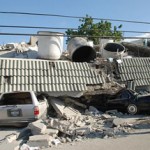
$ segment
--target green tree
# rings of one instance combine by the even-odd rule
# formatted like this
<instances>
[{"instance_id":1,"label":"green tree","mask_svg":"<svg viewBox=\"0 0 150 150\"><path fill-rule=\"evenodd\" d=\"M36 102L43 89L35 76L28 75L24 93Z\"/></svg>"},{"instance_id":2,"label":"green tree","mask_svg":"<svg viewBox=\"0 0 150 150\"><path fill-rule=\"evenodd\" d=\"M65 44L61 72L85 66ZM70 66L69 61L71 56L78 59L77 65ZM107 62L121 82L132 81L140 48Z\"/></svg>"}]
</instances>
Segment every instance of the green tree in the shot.
<instances>
[{"instance_id":1,"label":"green tree","mask_svg":"<svg viewBox=\"0 0 150 150\"><path fill-rule=\"evenodd\" d=\"M120 40L122 36L122 32L117 30L123 27L121 26L123 25L115 26L114 26L112 31L112 24L110 22L101 20L100 22L96 23L94 23L93 18L87 15L85 15L87 16L81 19L78 20L82 23L80 24L82 25L78 26L78 30L68 29L66 32L66 33L68 37L66 42L68 42L72 37L70 36L86 36L88 40L92 40L94 43L95 44L99 44L99 38L97 37L106 36L113 36L114 38L114 40Z\"/></svg>"}]
</instances>

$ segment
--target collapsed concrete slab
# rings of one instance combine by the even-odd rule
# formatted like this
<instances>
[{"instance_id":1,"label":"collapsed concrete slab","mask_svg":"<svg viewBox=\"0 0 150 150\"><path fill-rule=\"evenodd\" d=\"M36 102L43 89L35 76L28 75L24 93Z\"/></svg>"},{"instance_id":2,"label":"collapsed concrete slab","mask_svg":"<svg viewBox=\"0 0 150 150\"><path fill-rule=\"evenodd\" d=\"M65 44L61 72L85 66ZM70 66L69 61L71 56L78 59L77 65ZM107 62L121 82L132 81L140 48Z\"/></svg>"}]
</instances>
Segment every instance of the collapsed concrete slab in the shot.
<instances>
[{"instance_id":1,"label":"collapsed concrete slab","mask_svg":"<svg viewBox=\"0 0 150 150\"><path fill-rule=\"evenodd\" d=\"M60 117L63 117L67 119L72 119L74 117L79 116L82 114L80 112L72 107L68 106L65 106L65 104L62 100L58 99L54 98L56 99L51 99L50 102L53 107Z\"/></svg>"}]
</instances>

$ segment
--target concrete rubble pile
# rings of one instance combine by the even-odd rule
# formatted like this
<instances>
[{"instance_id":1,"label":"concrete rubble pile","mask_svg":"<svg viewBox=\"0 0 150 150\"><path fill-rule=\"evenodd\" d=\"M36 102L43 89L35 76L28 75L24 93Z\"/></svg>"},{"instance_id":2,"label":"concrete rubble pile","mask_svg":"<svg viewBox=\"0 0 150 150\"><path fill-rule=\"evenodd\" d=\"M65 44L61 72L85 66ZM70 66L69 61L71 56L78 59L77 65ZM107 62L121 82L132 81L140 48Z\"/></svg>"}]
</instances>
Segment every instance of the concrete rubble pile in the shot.
<instances>
[{"instance_id":1,"label":"concrete rubble pile","mask_svg":"<svg viewBox=\"0 0 150 150\"><path fill-rule=\"evenodd\" d=\"M78 142L86 139L95 138L107 139L110 138L117 138L117 137L130 135L132 133L137 129L148 127L150 127L150 118L143 117L139 117L128 115L123 114L115 110L107 111L104 113L96 109L95 107L91 106L87 108L79 104L76 104L81 107L77 109L71 105L67 106L64 102L59 99L55 99L50 102L54 109L57 116L56 118L49 117L45 120L38 120L31 123L25 128L20 133L8 135L6 142L12 145L13 144L15 150L27 150L25 149L33 150L37 150L47 148L53 146L57 146L58 144L67 143L67 142L72 143Z\"/></svg>"}]
</instances>

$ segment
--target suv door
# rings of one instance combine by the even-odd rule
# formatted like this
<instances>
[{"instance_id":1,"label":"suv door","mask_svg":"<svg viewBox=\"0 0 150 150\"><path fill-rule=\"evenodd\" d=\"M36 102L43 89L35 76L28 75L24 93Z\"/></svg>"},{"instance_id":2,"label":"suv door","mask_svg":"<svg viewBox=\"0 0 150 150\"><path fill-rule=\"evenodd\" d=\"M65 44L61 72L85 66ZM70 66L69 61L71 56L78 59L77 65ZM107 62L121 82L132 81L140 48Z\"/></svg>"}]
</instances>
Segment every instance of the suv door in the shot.
<instances>
[{"instance_id":1,"label":"suv door","mask_svg":"<svg viewBox=\"0 0 150 150\"><path fill-rule=\"evenodd\" d=\"M30 92L14 92L12 93L7 93L3 94L0 100L0 123L4 124L6 123L10 124L16 122L22 122L26 121L33 120L34 116L34 105L32 104L32 100Z\"/></svg>"}]
</instances>

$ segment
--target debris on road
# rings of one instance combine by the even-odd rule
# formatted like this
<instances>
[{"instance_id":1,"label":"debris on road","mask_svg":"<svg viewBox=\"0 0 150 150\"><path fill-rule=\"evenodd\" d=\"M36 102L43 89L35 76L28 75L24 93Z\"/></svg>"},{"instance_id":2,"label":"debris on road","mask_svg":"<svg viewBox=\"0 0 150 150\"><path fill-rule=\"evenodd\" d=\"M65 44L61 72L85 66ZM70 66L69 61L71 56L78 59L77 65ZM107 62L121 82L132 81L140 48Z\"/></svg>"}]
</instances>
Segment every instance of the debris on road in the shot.
<instances>
[{"instance_id":1,"label":"debris on road","mask_svg":"<svg viewBox=\"0 0 150 150\"><path fill-rule=\"evenodd\" d=\"M88 108L81 107L78 109L72 106L64 104L66 103L60 99L56 99L51 101L52 106L54 109L57 117L49 117L44 120L39 120L29 123L27 127L19 131L17 135L12 133L7 136L5 141L13 146L13 145L18 138L23 140L18 141L18 145L20 148L20 150L24 150L25 148L31 150L37 150L54 146L56 146L62 143L68 143L83 141L81 140L92 138L101 138L106 139L111 138L115 138L133 133L136 129L140 129L150 127L150 117L145 117L128 115L124 115L116 110L107 111L104 113L92 106L86 107ZM68 107L72 107L71 114L70 111L65 115L66 110L68 111Z\"/></svg>"}]
</instances>

